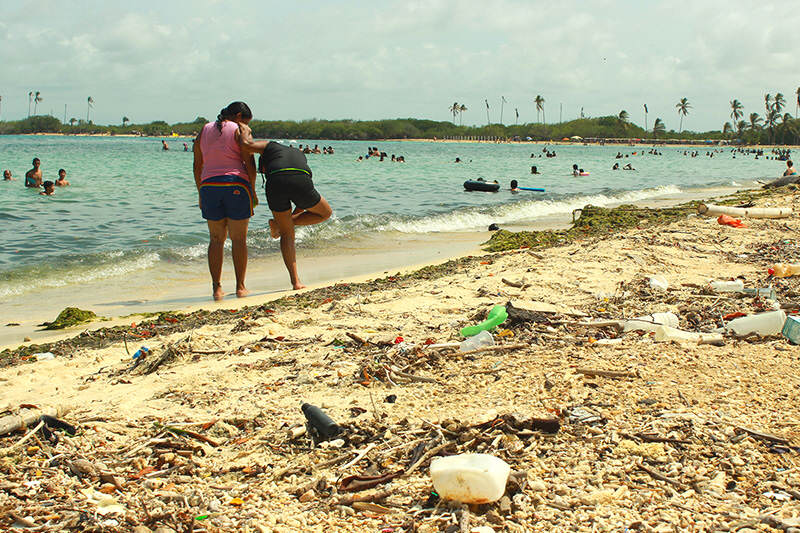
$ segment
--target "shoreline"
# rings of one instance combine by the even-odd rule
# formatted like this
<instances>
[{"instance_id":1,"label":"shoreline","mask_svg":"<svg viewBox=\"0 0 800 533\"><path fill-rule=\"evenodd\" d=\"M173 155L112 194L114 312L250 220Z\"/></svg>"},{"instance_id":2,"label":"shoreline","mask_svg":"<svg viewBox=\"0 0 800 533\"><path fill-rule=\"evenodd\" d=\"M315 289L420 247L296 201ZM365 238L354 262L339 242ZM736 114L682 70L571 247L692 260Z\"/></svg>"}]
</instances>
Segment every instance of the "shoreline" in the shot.
<instances>
[{"instance_id":1,"label":"shoreline","mask_svg":"<svg viewBox=\"0 0 800 533\"><path fill-rule=\"evenodd\" d=\"M84 299L75 300L68 296L58 298L48 297L49 311L41 312L39 305L35 315L27 315L15 320L20 326L4 327L0 335L0 351L63 341L79 331L92 331L144 321L154 314L167 313L189 314L204 310L237 309L264 305L283 298L331 288L338 284L362 283L372 278L379 278L393 272L397 275L408 275L427 267L435 267L445 263L494 253L485 251L483 247L494 232L470 231L438 234L406 235L385 238L379 250L370 245L368 252L361 248L359 253L327 257L325 273L312 267L321 251L310 250L300 261L306 263L304 278L310 281L307 288L297 292L284 288L282 281L285 276L279 254L251 261L248 271L248 287L265 287L251 290L251 295L245 298L236 298L229 292L221 302L212 302L204 291L207 287L206 271L190 270L191 278L163 294L163 290L154 286L144 293L137 289L131 293L115 294L113 301L123 305L100 301L92 303ZM756 189L739 190L734 187L718 187L638 201L634 205L649 208L668 208L691 201L732 194L736 192L760 191ZM42 330L35 324L52 319L65 307L76 307L93 311L101 318L90 323L56 331ZM571 214L565 213L559 215L552 215L534 223L513 223L503 226L513 232L526 231L552 231L570 227ZM438 258L432 257L441 253L425 253L424 247L444 246L451 251ZM101 290L102 286L116 280L99 280L81 291L91 293ZM422 260L409 262L405 244L418 240L410 255ZM77 287L71 286L58 289L59 293L73 294ZM400 262L385 261L391 257L397 257L397 250L402 250ZM134 276L154 277L151 272L141 272ZM41 300L38 295L26 295L26 299ZM623 202L612 202L608 207L620 206ZM376 263L374 258L379 256L384 262ZM147 295L151 293L155 295L151 302ZM32 340L20 342L23 336ZM332 269L338 275L329 275ZM358 267L351 260L356 258Z\"/></svg>"},{"instance_id":2,"label":"shoreline","mask_svg":"<svg viewBox=\"0 0 800 533\"><path fill-rule=\"evenodd\" d=\"M639 139L617 139L603 143L598 142L551 140L511 141L467 140L428 138L419 138L411 139L405 138L403 139L374 139L356 140L355 142L373 143L378 142L420 142L443 143L487 144L551 145L556 146L650 146L680 148L685 147L700 148L704 147L758 149L766 150L781 149L800 150L800 145L790 145L734 144L730 143L720 145L718 140L712 140L708 142L697 141L683 143L681 139ZM164 139L192 139L193 135L160 136L125 134L95 133L66 133L40 132L34 133L2 134L6 135L35 136L86 137L110 137ZM353 142L353 139L312 139L297 139L305 141ZM673 144L665 141L678 141Z\"/></svg>"}]
</instances>

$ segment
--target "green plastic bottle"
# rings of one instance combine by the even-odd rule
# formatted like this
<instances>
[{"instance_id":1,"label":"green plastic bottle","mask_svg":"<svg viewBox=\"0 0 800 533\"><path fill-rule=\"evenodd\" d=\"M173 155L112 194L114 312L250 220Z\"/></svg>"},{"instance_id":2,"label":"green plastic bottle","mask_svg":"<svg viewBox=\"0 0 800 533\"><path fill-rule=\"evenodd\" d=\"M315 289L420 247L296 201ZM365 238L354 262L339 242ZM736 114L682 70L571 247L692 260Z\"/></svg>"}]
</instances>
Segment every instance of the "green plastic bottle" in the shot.
<instances>
[{"instance_id":1,"label":"green plastic bottle","mask_svg":"<svg viewBox=\"0 0 800 533\"><path fill-rule=\"evenodd\" d=\"M508 317L508 316L505 306L501 305L495 305L490 311L486 320L476 325L466 327L461 330L460 334L464 337L470 337L475 335L482 331L491 331L497 326L503 323Z\"/></svg>"}]
</instances>

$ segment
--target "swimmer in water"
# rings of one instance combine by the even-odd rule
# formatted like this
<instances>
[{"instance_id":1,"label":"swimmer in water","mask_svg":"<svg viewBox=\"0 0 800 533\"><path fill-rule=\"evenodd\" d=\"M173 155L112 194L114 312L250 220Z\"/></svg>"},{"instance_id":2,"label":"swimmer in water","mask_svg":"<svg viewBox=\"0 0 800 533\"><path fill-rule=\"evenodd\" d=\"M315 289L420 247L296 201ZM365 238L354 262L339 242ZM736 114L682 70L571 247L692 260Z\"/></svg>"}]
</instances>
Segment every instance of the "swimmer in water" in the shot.
<instances>
[{"instance_id":1,"label":"swimmer in water","mask_svg":"<svg viewBox=\"0 0 800 533\"><path fill-rule=\"evenodd\" d=\"M531 166L531 174L541 174L538 171L537 166Z\"/></svg>"},{"instance_id":2,"label":"swimmer in water","mask_svg":"<svg viewBox=\"0 0 800 533\"><path fill-rule=\"evenodd\" d=\"M42 172L40 168L41 163L39 158L34 158L32 161L33 168L26 172L25 177L25 187L32 188L39 188L42 184Z\"/></svg>"},{"instance_id":3,"label":"swimmer in water","mask_svg":"<svg viewBox=\"0 0 800 533\"><path fill-rule=\"evenodd\" d=\"M612 168L612 170L619 170L619 163L615 163Z\"/></svg>"},{"instance_id":4,"label":"swimmer in water","mask_svg":"<svg viewBox=\"0 0 800 533\"><path fill-rule=\"evenodd\" d=\"M10 170L4 170L3 175L3 180L6 181L14 181L14 179Z\"/></svg>"},{"instance_id":5,"label":"swimmer in water","mask_svg":"<svg viewBox=\"0 0 800 533\"><path fill-rule=\"evenodd\" d=\"M38 194L42 195L46 195L49 196L54 195L54 184L52 181L48 180L43 183L44 188L45 189Z\"/></svg>"},{"instance_id":6,"label":"swimmer in water","mask_svg":"<svg viewBox=\"0 0 800 533\"><path fill-rule=\"evenodd\" d=\"M169 149L169 148L165 140L162 140L162 150L164 151L168 151Z\"/></svg>"},{"instance_id":7,"label":"swimmer in water","mask_svg":"<svg viewBox=\"0 0 800 533\"><path fill-rule=\"evenodd\" d=\"M580 171L578 168L577 164L573 164L572 168L573 170L572 172L573 176L578 176L580 175Z\"/></svg>"},{"instance_id":8,"label":"swimmer in water","mask_svg":"<svg viewBox=\"0 0 800 533\"><path fill-rule=\"evenodd\" d=\"M784 171L783 176L787 176L796 175L797 173L796 169L793 167L793 163L791 159L786 161L787 167L788 168Z\"/></svg>"},{"instance_id":9,"label":"swimmer in water","mask_svg":"<svg viewBox=\"0 0 800 533\"><path fill-rule=\"evenodd\" d=\"M63 168L58 170L58 179L56 180L54 185L60 187L65 186L69 186L70 182L66 179L66 172Z\"/></svg>"}]
</instances>

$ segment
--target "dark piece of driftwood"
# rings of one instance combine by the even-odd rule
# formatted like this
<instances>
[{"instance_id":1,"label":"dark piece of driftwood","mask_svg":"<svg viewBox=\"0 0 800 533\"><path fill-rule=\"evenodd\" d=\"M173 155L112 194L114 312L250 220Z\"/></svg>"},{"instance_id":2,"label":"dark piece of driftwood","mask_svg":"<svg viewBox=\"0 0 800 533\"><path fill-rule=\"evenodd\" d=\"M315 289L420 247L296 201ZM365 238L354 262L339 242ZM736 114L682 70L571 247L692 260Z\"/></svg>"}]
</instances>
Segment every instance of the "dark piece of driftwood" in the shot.
<instances>
[{"instance_id":1,"label":"dark piece of driftwood","mask_svg":"<svg viewBox=\"0 0 800 533\"><path fill-rule=\"evenodd\" d=\"M522 282L509 280L505 278L501 278L501 281L505 284L512 287L518 288L522 288L526 285Z\"/></svg>"},{"instance_id":2,"label":"dark piece of driftwood","mask_svg":"<svg viewBox=\"0 0 800 533\"><path fill-rule=\"evenodd\" d=\"M683 488L683 485L677 480L668 477L655 470L650 468L646 466L641 463L637 463L637 468L645 472L649 475L655 479L669 483L678 488Z\"/></svg>"},{"instance_id":3,"label":"dark piece of driftwood","mask_svg":"<svg viewBox=\"0 0 800 533\"><path fill-rule=\"evenodd\" d=\"M736 429L746 433L758 439L781 444L787 445L791 444L789 440L784 438L769 434L764 433L745 427L741 426L737 426Z\"/></svg>"},{"instance_id":4,"label":"dark piece of driftwood","mask_svg":"<svg viewBox=\"0 0 800 533\"><path fill-rule=\"evenodd\" d=\"M35 424L40 421L42 415L58 418L69 411L68 407L62 406L52 408L36 409L23 409L16 415L10 415L0 418L0 436L4 435L29 426Z\"/></svg>"}]
</instances>

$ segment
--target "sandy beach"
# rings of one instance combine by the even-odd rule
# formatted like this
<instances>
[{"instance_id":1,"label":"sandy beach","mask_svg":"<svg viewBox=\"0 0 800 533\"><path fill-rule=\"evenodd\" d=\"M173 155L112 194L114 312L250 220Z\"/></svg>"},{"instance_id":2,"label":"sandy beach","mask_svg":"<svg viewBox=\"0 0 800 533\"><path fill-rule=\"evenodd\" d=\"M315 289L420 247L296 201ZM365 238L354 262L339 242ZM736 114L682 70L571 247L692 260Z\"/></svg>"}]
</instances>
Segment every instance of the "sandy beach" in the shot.
<instances>
[{"instance_id":1,"label":"sandy beach","mask_svg":"<svg viewBox=\"0 0 800 533\"><path fill-rule=\"evenodd\" d=\"M737 293L716 294L705 287L709 280L741 277L749 289L773 285L787 312L797 307L800 280L768 278L767 268L774 262L800 262L795 236L800 226L797 218L745 219L746 229L719 225L715 219L692 215L671 222L575 239L550 248L474 253L422 268L348 280L296 294L261 295L236 306L202 304L111 329L72 328L60 343L35 348L56 354L52 361L6 352L0 376L4 393L1 417L42 408L76 428L73 436L60 429L27 435L37 422L0 436L0 526L42 531L423 531L789 531L800 526L800 474L798 462L800 415L796 400L798 348L780 336L736 338L726 334L723 345L655 342L652 334L583 325L586 321L623 319L658 312L675 312L682 330L709 332L733 314L769 311L770 302ZM468 506L438 498L428 471L433 456L483 452L504 459L513 470L503 498L496 502ZM495 347L471 353L434 345L460 342L460 328L480 322L492 306L510 303L522 310L494 332ZM303 402L322 407L342 428L341 440L315 444L304 430ZM798 190L785 188L771 195L752 194L757 207L800 207ZM151 351L136 364L131 355L143 344ZM663 276L667 290L651 287L651 276Z\"/></svg>"}]
</instances>

